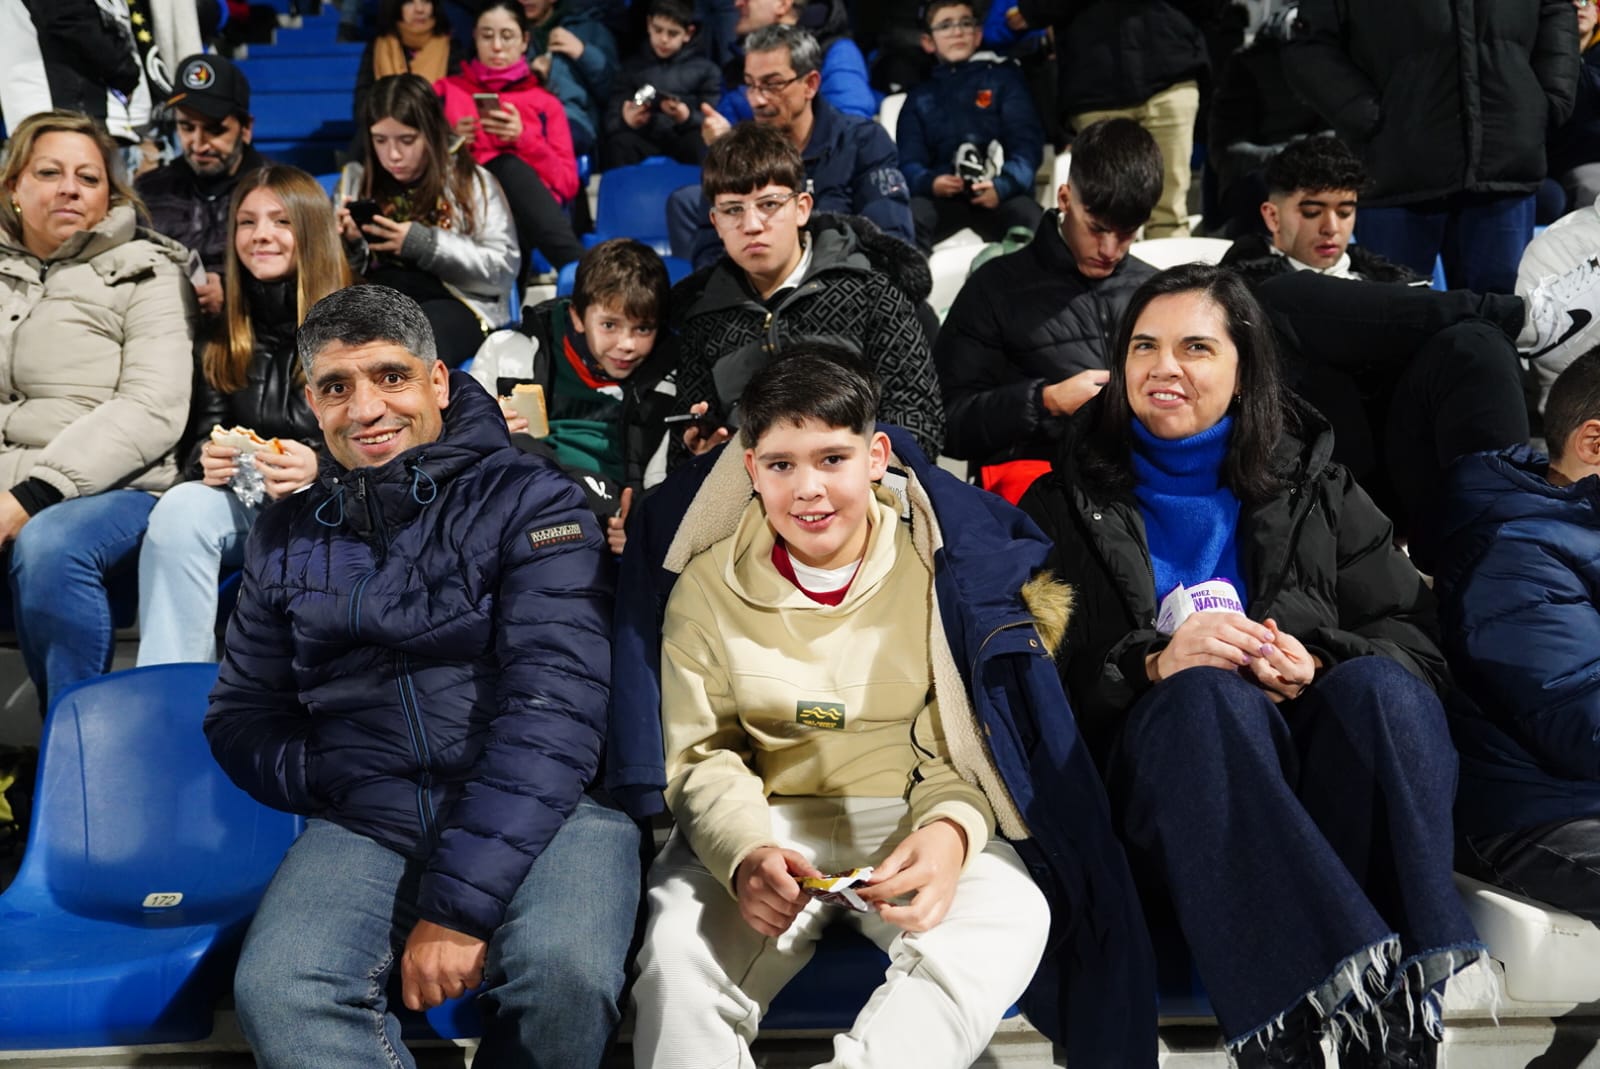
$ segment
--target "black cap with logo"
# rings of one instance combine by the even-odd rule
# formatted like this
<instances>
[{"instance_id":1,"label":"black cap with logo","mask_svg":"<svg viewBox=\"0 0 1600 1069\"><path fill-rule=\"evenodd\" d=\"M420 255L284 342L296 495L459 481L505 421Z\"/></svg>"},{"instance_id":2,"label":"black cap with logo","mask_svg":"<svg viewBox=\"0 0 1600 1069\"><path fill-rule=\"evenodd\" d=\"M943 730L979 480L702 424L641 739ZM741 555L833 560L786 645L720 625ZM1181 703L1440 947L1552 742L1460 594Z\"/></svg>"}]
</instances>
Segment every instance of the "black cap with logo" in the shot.
<instances>
[{"instance_id":1,"label":"black cap with logo","mask_svg":"<svg viewBox=\"0 0 1600 1069\"><path fill-rule=\"evenodd\" d=\"M216 55L200 54L187 57L179 64L174 82L174 92L166 102L168 106L193 110L211 119L221 120L230 115L249 117L250 91L247 79L230 60Z\"/></svg>"}]
</instances>

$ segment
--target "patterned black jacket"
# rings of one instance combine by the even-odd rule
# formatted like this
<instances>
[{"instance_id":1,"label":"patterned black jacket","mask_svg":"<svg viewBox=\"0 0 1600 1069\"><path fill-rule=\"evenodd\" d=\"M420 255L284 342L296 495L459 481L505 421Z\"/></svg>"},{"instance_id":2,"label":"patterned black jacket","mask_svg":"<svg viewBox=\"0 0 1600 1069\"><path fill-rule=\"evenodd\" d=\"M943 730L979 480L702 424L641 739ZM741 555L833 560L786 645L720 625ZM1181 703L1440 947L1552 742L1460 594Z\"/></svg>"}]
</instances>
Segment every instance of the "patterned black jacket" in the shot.
<instances>
[{"instance_id":1,"label":"patterned black jacket","mask_svg":"<svg viewBox=\"0 0 1600 1069\"><path fill-rule=\"evenodd\" d=\"M813 247L811 266L800 283L763 301L734 262L725 255L712 266L683 279L673 290L671 303L679 340L678 412L703 399L734 428L737 424L737 402L745 384L784 344L805 339L831 341L859 354L874 367L884 386L878 419L906 428L929 456L939 456L945 421L928 340L915 311L932 287L927 264L915 249L883 233L863 217L816 214L806 230ZM672 464L679 463L689 455L674 435Z\"/></svg>"}]
</instances>

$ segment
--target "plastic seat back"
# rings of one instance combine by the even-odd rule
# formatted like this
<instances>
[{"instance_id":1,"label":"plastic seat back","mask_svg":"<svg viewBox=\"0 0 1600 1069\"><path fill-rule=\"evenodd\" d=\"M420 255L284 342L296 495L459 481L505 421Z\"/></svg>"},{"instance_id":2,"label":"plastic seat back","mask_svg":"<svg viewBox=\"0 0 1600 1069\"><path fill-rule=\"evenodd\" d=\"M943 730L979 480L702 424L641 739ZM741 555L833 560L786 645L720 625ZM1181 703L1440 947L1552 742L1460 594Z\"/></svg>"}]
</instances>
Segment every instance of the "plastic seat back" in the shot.
<instances>
[{"instance_id":1,"label":"plastic seat back","mask_svg":"<svg viewBox=\"0 0 1600 1069\"><path fill-rule=\"evenodd\" d=\"M700 168L691 165L680 164L666 157L654 157L637 164L611 169L602 174L600 180L595 231L597 240L619 237L632 237L654 248L664 256L671 252L667 229L666 200L673 191L700 182Z\"/></svg>"},{"instance_id":2,"label":"plastic seat back","mask_svg":"<svg viewBox=\"0 0 1600 1069\"><path fill-rule=\"evenodd\" d=\"M179 925L232 916L253 906L302 825L298 817L265 808L231 783L212 757L201 727L218 668L213 664L176 664L133 669L90 680L63 690L53 705L41 746L40 773L32 830L17 885L43 888L59 907L71 913L110 920L148 921L157 912Z\"/></svg>"}]
</instances>

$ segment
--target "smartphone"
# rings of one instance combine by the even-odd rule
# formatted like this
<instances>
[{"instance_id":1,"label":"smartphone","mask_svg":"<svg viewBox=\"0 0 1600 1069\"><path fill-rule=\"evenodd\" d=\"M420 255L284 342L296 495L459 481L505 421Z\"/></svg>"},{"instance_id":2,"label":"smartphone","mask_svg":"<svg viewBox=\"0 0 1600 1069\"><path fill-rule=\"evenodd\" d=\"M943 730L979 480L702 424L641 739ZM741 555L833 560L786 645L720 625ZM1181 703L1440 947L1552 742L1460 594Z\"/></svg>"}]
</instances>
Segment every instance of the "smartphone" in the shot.
<instances>
[{"instance_id":1,"label":"smartphone","mask_svg":"<svg viewBox=\"0 0 1600 1069\"><path fill-rule=\"evenodd\" d=\"M672 426L695 426L702 437L708 437L725 424L720 417L708 412L702 414L686 413L670 415L663 418L663 423Z\"/></svg>"},{"instance_id":2,"label":"smartphone","mask_svg":"<svg viewBox=\"0 0 1600 1069\"><path fill-rule=\"evenodd\" d=\"M379 212L379 206L375 200L369 199L360 199L347 202L346 207L358 227L363 227L371 224L374 218Z\"/></svg>"},{"instance_id":3,"label":"smartphone","mask_svg":"<svg viewBox=\"0 0 1600 1069\"><path fill-rule=\"evenodd\" d=\"M499 110L499 99L496 93L473 93L473 99L480 117L486 117L492 112Z\"/></svg>"}]
</instances>

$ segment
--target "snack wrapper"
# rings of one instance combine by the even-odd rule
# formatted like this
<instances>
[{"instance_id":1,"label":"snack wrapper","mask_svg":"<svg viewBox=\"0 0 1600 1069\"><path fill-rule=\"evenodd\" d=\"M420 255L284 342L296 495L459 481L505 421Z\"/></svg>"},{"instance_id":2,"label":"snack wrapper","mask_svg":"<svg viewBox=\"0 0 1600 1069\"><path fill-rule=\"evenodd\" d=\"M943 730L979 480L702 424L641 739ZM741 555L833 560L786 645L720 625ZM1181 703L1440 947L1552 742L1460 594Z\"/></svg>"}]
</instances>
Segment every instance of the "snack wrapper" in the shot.
<instances>
[{"instance_id":1,"label":"snack wrapper","mask_svg":"<svg viewBox=\"0 0 1600 1069\"><path fill-rule=\"evenodd\" d=\"M1244 605L1232 583L1222 578L1213 578L1186 588L1181 584L1173 588L1161 602L1156 627L1159 632L1170 636L1191 615L1197 612L1222 611L1244 613Z\"/></svg>"},{"instance_id":2,"label":"snack wrapper","mask_svg":"<svg viewBox=\"0 0 1600 1069\"><path fill-rule=\"evenodd\" d=\"M871 907L857 895L853 889L865 883L873 873L872 866L850 870L846 872L816 877L805 877L797 880L804 894L828 904L844 907L858 912L867 913L873 911Z\"/></svg>"},{"instance_id":3,"label":"snack wrapper","mask_svg":"<svg viewBox=\"0 0 1600 1069\"><path fill-rule=\"evenodd\" d=\"M260 506L266 497L264 478L256 466L254 453L242 452L235 460L236 471L229 481L228 486L243 505L253 508Z\"/></svg>"}]
</instances>

